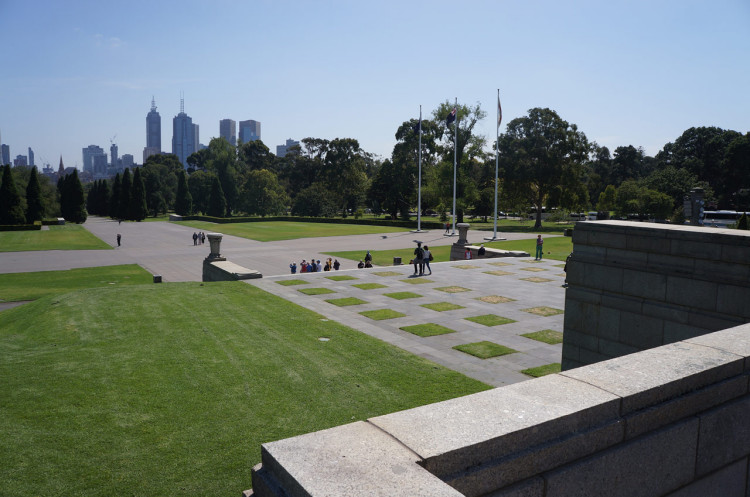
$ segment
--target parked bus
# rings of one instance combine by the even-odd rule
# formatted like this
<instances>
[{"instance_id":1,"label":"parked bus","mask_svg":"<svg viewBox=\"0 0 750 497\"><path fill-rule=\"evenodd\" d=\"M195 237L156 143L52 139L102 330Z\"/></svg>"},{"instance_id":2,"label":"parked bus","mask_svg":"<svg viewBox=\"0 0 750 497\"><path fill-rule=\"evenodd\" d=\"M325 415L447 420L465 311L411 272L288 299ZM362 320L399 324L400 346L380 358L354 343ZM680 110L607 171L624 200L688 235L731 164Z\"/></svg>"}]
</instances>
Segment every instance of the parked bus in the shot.
<instances>
[{"instance_id":1,"label":"parked bus","mask_svg":"<svg viewBox=\"0 0 750 497\"><path fill-rule=\"evenodd\" d=\"M704 211L703 226L724 228L730 225L736 224L743 214L741 211L720 210L718 211ZM750 212L746 214L750 216Z\"/></svg>"}]
</instances>

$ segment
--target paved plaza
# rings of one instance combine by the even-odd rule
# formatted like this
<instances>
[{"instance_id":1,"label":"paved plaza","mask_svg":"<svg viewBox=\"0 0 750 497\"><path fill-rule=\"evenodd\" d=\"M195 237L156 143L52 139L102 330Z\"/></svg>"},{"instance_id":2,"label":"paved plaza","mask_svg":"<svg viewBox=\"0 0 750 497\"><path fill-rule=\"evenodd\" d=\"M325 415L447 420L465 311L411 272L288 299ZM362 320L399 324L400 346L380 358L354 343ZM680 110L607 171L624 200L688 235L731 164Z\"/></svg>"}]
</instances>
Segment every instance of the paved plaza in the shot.
<instances>
[{"instance_id":1,"label":"paved plaza","mask_svg":"<svg viewBox=\"0 0 750 497\"><path fill-rule=\"evenodd\" d=\"M563 311L565 294L562 262L550 260L536 262L531 258L510 258L434 263L432 276L412 277L413 267L409 265L356 269L356 261L341 260L342 271L289 275L289 262L313 258L325 260L329 251L362 250L384 250L413 247L415 238L430 246L451 245L458 237L445 237L440 229L421 233L408 232L299 239L274 242L260 242L224 235L220 251L229 261L260 272L265 276L249 283L320 314L322 319L334 320L420 356L492 385L499 386L529 379L521 370L561 361L561 344L549 345L520 335L547 329L562 332L563 314L541 316L528 311L536 306ZM165 222L124 223L98 218L90 218L83 226L110 245L116 246L116 233L122 233L122 245L112 250L18 252L0 253L0 273L38 271L136 263L168 282L202 280L202 260L209 254L209 244L194 246L192 239L193 228ZM519 352L483 360L457 350L453 346L487 340L511 348ZM430 337L422 337L403 331L402 327L428 323L440 324L456 332ZM379 309L389 309L402 313L403 317L376 321L359 313ZM488 326L465 319L490 314L514 320L507 324ZM365 303L341 307L326 301L354 296ZM529 239L529 251L533 251L535 234L524 233L503 235L507 239ZM454 310L436 311L422 305L446 302L458 306ZM468 241L479 244L488 232L469 232ZM386 294L409 292L418 295L400 300ZM311 288L324 289L325 294L308 295L299 291ZM286 286L279 283L289 279L302 280L301 284ZM377 288L365 289L355 286L369 283L376 283ZM336 282L330 276L350 276L354 278Z\"/></svg>"}]
</instances>

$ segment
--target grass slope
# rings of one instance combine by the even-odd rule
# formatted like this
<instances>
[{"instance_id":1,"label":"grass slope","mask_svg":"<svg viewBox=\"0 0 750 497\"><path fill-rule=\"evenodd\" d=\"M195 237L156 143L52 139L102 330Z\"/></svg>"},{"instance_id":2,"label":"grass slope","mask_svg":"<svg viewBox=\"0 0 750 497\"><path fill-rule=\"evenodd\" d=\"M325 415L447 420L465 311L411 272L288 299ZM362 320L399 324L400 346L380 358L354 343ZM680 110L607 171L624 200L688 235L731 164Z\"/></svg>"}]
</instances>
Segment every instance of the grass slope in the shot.
<instances>
[{"instance_id":1,"label":"grass slope","mask_svg":"<svg viewBox=\"0 0 750 497\"><path fill-rule=\"evenodd\" d=\"M0 487L4 496L51 495L85 496L112 495L232 495L250 487L250 468L260 460L260 444L486 389L486 385L421 359L244 283L169 283L85 290L52 296L0 313L0 458Z\"/></svg>"},{"instance_id":2,"label":"grass slope","mask_svg":"<svg viewBox=\"0 0 750 497\"><path fill-rule=\"evenodd\" d=\"M221 224L202 221L180 221L176 224L195 228L204 231L218 232L231 235L263 242L314 237L322 237L348 235L403 232L409 229L403 228L349 224L317 223L276 221L272 222L229 223Z\"/></svg>"},{"instance_id":3,"label":"grass slope","mask_svg":"<svg viewBox=\"0 0 750 497\"><path fill-rule=\"evenodd\" d=\"M81 225L71 224L49 226L49 230L29 231L0 231L0 252L32 251L49 250L100 250L113 248L92 234Z\"/></svg>"},{"instance_id":4,"label":"grass slope","mask_svg":"<svg viewBox=\"0 0 750 497\"><path fill-rule=\"evenodd\" d=\"M109 266L53 271L48 271L25 273L10 273L0 274L0 301L34 300L49 295L56 295L80 289L99 287L145 284L152 282L152 274L137 265L127 265Z\"/></svg>"}]
</instances>

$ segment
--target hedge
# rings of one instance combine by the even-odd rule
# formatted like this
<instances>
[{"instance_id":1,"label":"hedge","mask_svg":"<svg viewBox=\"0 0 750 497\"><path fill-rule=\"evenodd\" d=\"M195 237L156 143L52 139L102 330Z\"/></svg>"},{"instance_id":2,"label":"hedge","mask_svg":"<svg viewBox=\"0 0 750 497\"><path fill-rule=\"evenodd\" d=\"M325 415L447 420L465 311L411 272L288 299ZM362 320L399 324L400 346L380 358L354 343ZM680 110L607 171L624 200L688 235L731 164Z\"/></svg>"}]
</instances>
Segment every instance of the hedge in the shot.
<instances>
[{"instance_id":1,"label":"hedge","mask_svg":"<svg viewBox=\"0 0 750 497\"><path fill-rule=\"evenodd\" d=\"M41 224L26 224L22 225L0 225L0 231L24 231L41 230Z\"/></svg>"},{"instance_id":2,"label":"hedge","mask_svg":"<svg viewBox=\"0 0 750 497\"><path fill-rule=\"evenodd\" d=\"M378 219L330 218L283 216L253 217L241 217L221 218L198 215L193 215L189 216L182 216L182 220L187 221L194 220L217 223L217 224L234 223L260 222L279 221L321 223L344 224L374 225L379 226L391 226L407 228L415 228L417 223L413 221ZM446 224L434 221L422 221L420 225L424 228L435 229L443 229Z\"/></svg>"}]
</instances>

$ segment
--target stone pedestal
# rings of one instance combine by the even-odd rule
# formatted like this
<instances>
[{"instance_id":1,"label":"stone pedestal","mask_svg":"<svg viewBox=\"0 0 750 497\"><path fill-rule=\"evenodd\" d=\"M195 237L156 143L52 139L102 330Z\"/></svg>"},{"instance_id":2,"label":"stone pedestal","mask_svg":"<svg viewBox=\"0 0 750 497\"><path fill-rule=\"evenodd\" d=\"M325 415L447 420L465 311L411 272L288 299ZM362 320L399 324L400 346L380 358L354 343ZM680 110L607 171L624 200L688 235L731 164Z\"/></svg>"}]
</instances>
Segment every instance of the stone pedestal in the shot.
<instances>
[{"instance_id":1,"label":"stone pedestal","mask_svg":"<svg viewBox=\"0 0 750 497\"><path fill-rule=\"evenodd\" d=\"M223 235L219 233L211 233L207 234L210 245L210 254L203 260L203 268L202 281L206 282L215 281L232 281L249 279L262 278L262 274L260 272L243 267L226 260L226 258L221 256L220 247Z\"/></svg>"}]
</instances>

